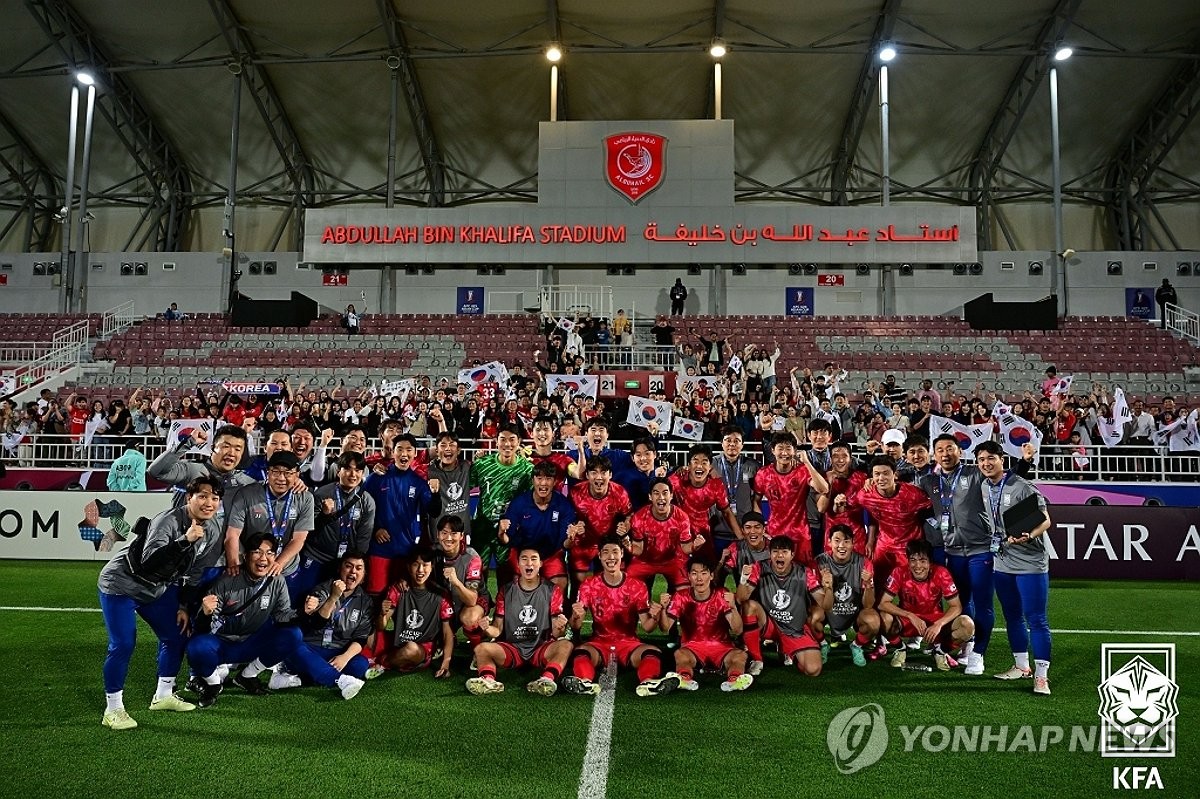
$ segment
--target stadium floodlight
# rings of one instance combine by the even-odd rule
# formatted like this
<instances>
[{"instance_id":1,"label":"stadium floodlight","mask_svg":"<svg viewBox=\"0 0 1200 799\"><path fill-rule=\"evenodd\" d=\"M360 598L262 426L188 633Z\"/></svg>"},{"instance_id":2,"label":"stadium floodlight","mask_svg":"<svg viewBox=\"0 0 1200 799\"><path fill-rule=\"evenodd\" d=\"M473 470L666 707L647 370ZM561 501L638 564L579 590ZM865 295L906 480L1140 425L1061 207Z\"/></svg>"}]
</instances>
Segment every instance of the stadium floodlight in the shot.
<instances>
[{"instance_id":1,"label":"stadium floodlight","mask_svg":"<svg viewBox=\"0 0 1200 799\"><path fill-rule=\"evenodd\" d=\"M85 70L81 70L76 73L75 77L79 84L89 87L95 85L96 81L94 76L89 72Z\"/></svg>"},{"instance_id":2,"label":"stadium floodlight","mask_svg":"<svg viewBox=\"0 0 1200 799\"><path fill-rule=\"evenodd\" d=\"M1053 58L1058 62L1062 62L1070 58L1073 54L1073 50L1070 46L1060 46L1055 50Z\"/></svg>"},{"instance_id":3,"label":"stadium floodlight","mask_svg":"<svg viewBox=\"0 0 1200 799\"><path fill-rule=\"evenodd\" d=\"M545 54L546 59L551 63L557 63L561 60L563 53L561 47L556 44L552 44L546 49Z\"/></svg>"},{"instance_id":4,"label":"stadium floodlight","mask_svg":"<svg viewBox=\"0 0 1200 799\"><path fill-rule=\"evenodd\" d=\"M894 60L898 54L896 47L890 43L885 43L878 52L878 59L886 64Z\"/></svg>"},{"instance_id":5,"label":"stadium floodlight","mask_svg":"<svg viewBox=\"0 0 1200 799\"><path fill-rule=\"evenodd\" d=\"M727 52L727 48L724 42L720 39L714 39L711 44L709 50L709 55L715 59L719 59L725 56Z\"/></svg>"}]
</instances>

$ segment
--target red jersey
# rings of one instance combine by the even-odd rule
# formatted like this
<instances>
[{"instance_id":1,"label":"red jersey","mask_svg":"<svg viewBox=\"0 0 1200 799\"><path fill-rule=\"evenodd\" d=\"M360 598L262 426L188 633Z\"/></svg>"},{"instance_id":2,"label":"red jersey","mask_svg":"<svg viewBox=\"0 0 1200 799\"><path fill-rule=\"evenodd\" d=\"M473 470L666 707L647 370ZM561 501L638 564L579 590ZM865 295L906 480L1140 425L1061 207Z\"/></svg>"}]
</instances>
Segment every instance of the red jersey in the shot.
<instances>
[{"instance_id":1,"label":"red jersey","mask_svg":"<svg viewBox=\"0 0 1200 799\"><path fill-rule=\"evenodd\" d=\"M585 580L579 589L578 600L591 612L593 619L592 638L615 637L636 637L640 614L649 609L649 596L647 587L642 581L628 578L624 573L618 586L609 585L601 573Z\"/></svg>"},{"instance_id":2,"label":"red jersey","mask_svg":"<svg viewBox=\"0 0 1200 799\"><path fill-rule=\"evenodd\" d=\"M877 524L878 530L875 553L890 551L903 554L907 543L923 537L922 520L928 515L923 512L932 509L931 500L922 490L911 484L899 482L897 493L891 497L883 497L877 490L864 488L848 498L847 512L852 514L865 508Z\"/></svg>"},{"instance_id":3,"label":"red jersey","mask_svg":"<svg viewBox=\"0 0 1200 799\"><path fill-rule=\"evenodd\" d=\"M543 462L548 462L554 465L556 469L556 478L555 489L560 490L566 481L568 474L568 468L577 461L565 452L552 452L547 455L541 455L533 451L529 456L529 458L535 466Z\"/></svg>"},{"instance_id":4,"label":"red jersey","mask_svg":"<svg viewBox=\"0 0 1200 799\"><path fill-rule=\"evenodd\" d=\"M948 601L958 595L957 587L948 569L940 565L932 564L930 573L926 580L920 581L913 578L909 569L898 569L892 572L887 581L886 592L896 598L896 604L930 623L943 615L943 600Z\"/></svg>"},{"instance_id":5,"label":"red jersey","mask_svg":"<svg viewBox=\"0 0 1200 799\"><path fill-rule=\"evenodd\" d=\"M762 495L769 503L769 517L766 530L769 536L783 534L793 539L799 545L802 541L807 545L810 539L807 517L807 504L810 487L810 475L806 466L796 466L786 474L782 474L773 466L757 470L753 480L754 491Z\"/></svg>"},{"instance_id":6,"label":"red jersey","mask_svg":"<svg viewBox=\"0 0 1200 799\"><path fill-rule=\"evenodd\" d=\"M239 404L227 404L224 409L222 415L222 419L230 424L237 426L241 426L246 416L246 411L243 405Z\"/></svg>"},{"instance_id":7,"label":"red jersey","mask_svg":"<svg viewBox=\"0 0 1200 799\"><path fill-rule=\"evenodd\" d=\"M704 534L711 541L709 517L710 510L715 506L722 511L730 506L725 485L721 479L710 475L702 487L696 487L691 481L690 476L685 469L672 473L669 478L674 494L674 505L681 508L687 514L694 535Z\"/></svg>"},{"instance_id":8,"label":"red jersey","mask_svg":"<svg viewBox=\"0 0 1200 799\"><path fill-rule=\"evenodd\" d=\"M731 645L731 641L726 614L734 610L727 600L724 590L714 589L706 600L697 600L689 586L674 594L666 612L679 623L681 628L681 643L685 645L691 641L717 643Z\"/></svg>"},{"instance_id":9,"label":"red jersey","mask_svg":"<svg viewBox=\"0 0 1200 799\"><path fill-rule=\"evenodd\" d=\"M600 538L614 531L620 518L628 517L632 511L630 499L625 489L615 482L610 482L608 490L604 497L597 498L592 496L588 482L580 482L572 488L569 495L576 509L578 519L584 522L584 533L576 539L573 549L586 549L597 546Z\"/></svg>"},{"instance_id":10,"label":"red jersey","mask_svg":"<svg viewBox=\"0 0 1200 799\"><path fill-rule=\"evenodd\" d=\"M85 433L87 423L91 415L89 408L72 407L69 412L70 428L70 433L74 436L81 436Z\"/></svg>"},{"instance_id":11,"label":"red jersey","mask_svg":"<svg viewBox=\"0 0 1200 799\"><path fill-rule=\"evenodd\" d=\"M852 512L849 507L841 513L834 513L830 502L830 509L826 515L826 525L827 537L825 550L829 552L828 531L837 525L842 524L850 526L854 533L854 551L865 556L867 539L866 530L861 509ZM834 476L830 473L825 476L830 484L830 497L844 495L849 499L858 493L863 487L867 479L866 474L860 471L852 471L848 478Z\"/></svg>"},{"instance_id":12,"label":"red jersey","mask_svg":"<svg viewBox=\"0 0 1200 799\"><path fill-rule=\"evenodd\" d=\"M672 506L671 513L666 520L659 520L654 517L651 506L646 506L632 515L630 522L632 540L644 542L644 550L637 560L659 563L685 559L681 545L692 540L693 536L687 515L679 508Z\"/></svg>"}]
</instances>

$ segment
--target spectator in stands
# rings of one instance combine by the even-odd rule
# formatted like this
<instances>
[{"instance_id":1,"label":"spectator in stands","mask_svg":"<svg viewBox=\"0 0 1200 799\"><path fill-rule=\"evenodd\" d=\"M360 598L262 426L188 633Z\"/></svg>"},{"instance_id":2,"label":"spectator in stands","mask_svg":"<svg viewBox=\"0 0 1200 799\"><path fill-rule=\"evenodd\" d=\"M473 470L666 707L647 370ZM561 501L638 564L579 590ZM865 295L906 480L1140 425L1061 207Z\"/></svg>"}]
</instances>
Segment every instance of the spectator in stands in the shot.
<instances>
[{"instance_id":1,"label":"spectator in stands","mask_svg":"<svg viewBox=\"0 0 1200 799\"><path fill-rule=\"evenodd\" d=\"M348 304L344 312L341 316L340 326L346 331L348 335L355 335L361 333L359 316L353 304Z\"/></svg>"},{"instance_id":2,"label":"spectator in stands","mask_svg":"<svg viewBox=\"0 0 1200 799\"><path fill-rule=\"evenodd\" d=\"M940 393L934 389L932 379L926 379L922 381L920 390L917 392L916 397L918 401L922 401L927 398L930 400L930 412L934 414L942 415L942 398Z\"/></svg>"},{"instance_id":3,"label":"spectator in stands","mask_svg":"<svg viewBox=\"0 0 1200 799\"><path fill-rule=\"evenodd\" d=\"M884 398L890 404L901 403L906 401L908 394L907 390L897 384L896 379L894 374L887 374L884 381L878 388L879 395Z\"/></svg>"},{"instance_id":4,"label":"spectator in stands","mask_svg":"<svg viewBox=\"0 0 1200 799\"><path fill-rule=\"evenodd\" d=\"M162 315L165 321L178 321L182 322L185 318L183 313L180 311L176 302L172 302Z\"/></svg>"},{"instance_id":5,"label":"spectator in stands","mask_svg":"<svg viewBox=\"0 0 1200 799\"><path fill-rule=\"evenodd\" d=\"M1177 304L1178 300L1176 291L1167 278L1163 278L1162 285L1155 291L1155 301L1159 306L1160 328L1165 330L1167 318L1166 304Z\"/></svg>"},{"instance_id":6,"label":"spectator in stands","mask_svg":"<svg viewBox=\"0 0 1200 799\"><path fill-rule=\"evenodd\" d=\"M671 302L671 316L682 316L684 313L684 308L688 293L687 289L683 284L681 278L677 278L674 284L669 290L669 294Z\"/></svg>"}]
</instances>

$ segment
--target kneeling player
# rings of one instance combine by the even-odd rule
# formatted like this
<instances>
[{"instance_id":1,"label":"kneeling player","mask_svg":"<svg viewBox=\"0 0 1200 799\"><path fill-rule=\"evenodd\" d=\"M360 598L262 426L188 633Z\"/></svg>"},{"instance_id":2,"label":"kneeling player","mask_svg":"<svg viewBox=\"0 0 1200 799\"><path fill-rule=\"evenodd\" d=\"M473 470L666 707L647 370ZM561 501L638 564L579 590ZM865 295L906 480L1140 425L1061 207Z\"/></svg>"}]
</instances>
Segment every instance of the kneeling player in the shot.
<instances>
[{"instance_id":1,"label":"kneeling player","mask_svg":"<svg viewBox=\"0 0 1200 799\"><path fill-rule=\"evenodd\" d=\"M600 540L599 554L602 572L585 580L579 590L578 601L574 604L570 623L578 636L586 611L591 611L593 619L592 637L573 652L573 675L563 679L563 689L572 694L599 694L600 686L595 682L596 668L604 661L612 657L619 666L636 668L640 680L635 692L640 696L650 696L669 692L680 685L676 676L662 677L662 654L659 649L640 640L637 634L638 623L646 633L656 629L662 608L658 603L650 604L647 589L642 582L628 578L623 571L624 550L620 536L611 533Z\"/></svg>"},{"instance_id":2,"label":"kneeling player","mask_svg":"<svg viewBox=\"0 0 1200 799\"><path fill-rule=\"evenodd\" d=\"M875 593L872 563L857 551L854 531L849 525L839 524L831 528L828 540L829 551L817 556L817 567L824 583L831 579L833 600L831 609L827 612L815 608L810 618L810 629L821 634L817 636L820 643L822 664L827 661L830 644L823 636L823 626L828 623L833 638L842 640L852 629L857 633L849 646L853 663L860 667L866 664L865 650L872 648L880 627L879 613L874 609Z\"/></svg>"},{"instance_id":3,"label":"kneeling player","mask_svg":"<svg viewBox=\"0 0 1200 799\"><path fill-rule=\"evenodd\" d=\"M376 636L385 636L387 623L395 617L394 627L395 631L391 647L376 658L385 667L404 672L419 670L430 665L436 648L441 654L441 660L434 677L441 678L449 675L455 635L449 621L453 618L453 610L445 588L432 580L436 559L436 551L431 547L422 544L411 554L408 564L408 582L402 587L397 585L390 588L381 604L376 626Z\"/></svg>"},{"instance_id":4,"label":"kneeling player","mask_svg":"<svg viewBox=\"0 0 1200 799\"><path fill-rule=\"evenodd\" d=\"M790 537L781 534L771 538L769 568L753 567L748 582L755 598L745 603L744 638L757 670L761 670L761 638L765 637L778 642L780 652L785 659L790 659L803 674L814 677L820 674L823 661L817 639L809 626L809 619L819 610L822 620L832 606L832 576L825 585L819 581L816 572L795 562L795 543ZM760 619L766 623L761 630L757 629Z\"/></svg>"},{"instance_id":5,"label":"kneeling player","mask_svg":"<svg viewBox=\"0 0 1200 799\"><path fill-rule=\"evenodd\" d=\"M907 568L894 570L890 576L878 609L881 617L881 628L891 644L901 644L901 638L919 638L924 646L932 647L935 664L940 671L951 669L948 654L970 640L974 634L974 620L962 613L962 603L952 576L946 568L932 563L932 546L923 538L909 542L906 548ZM901 669L906 663L906 649L902 644L893 655L890 665Z\"/></svg>"},{"instance_id":6,"label":"kneeling player","mask_svg":"<svg viewBox=\"0 0 1200 799\"><path fill-rule=\"evenodd\" d=\"M746 690L753 682L753 677L745 672L747 660L745 651L733 647L732 638L742 632L742 621L731 593L725 590L714 590L714 567L696 555L687 560L686 571L689 586L678 591L672 596L662 595L661 601L665 608L658 613L660 630L667 632L678 622L681 628L681 645L675 656L676 671L668 676L678 676L680 689L698 691L699 685L693 676L697 668L719 669L726 671L727 679L720 685L723 692Z\"/></svg>"},{"instance_id":7,"label":"kneeling player","mask_svg":"<svg viewBox=\"0 0 1200 799\"><path fill-rule=\"evenodd\" d=\"M502 692L505 686L496 679L497 668L517 668L528 664L543 670L541 676L525 685L529 692L551 697L557 690L557 680L562 674L572 648L570 641L562 638L567 626L567 618L563 612L564 595L562 588L540 578L542 562L537 549L528 546L518 553L518 576L498 593L494 624L488 624L485 619L480 625L485 636L502 639L480 644L474 649L480 676L467 680L466 687L471 694L480 695Z\"/></svg>"}]
</instances>

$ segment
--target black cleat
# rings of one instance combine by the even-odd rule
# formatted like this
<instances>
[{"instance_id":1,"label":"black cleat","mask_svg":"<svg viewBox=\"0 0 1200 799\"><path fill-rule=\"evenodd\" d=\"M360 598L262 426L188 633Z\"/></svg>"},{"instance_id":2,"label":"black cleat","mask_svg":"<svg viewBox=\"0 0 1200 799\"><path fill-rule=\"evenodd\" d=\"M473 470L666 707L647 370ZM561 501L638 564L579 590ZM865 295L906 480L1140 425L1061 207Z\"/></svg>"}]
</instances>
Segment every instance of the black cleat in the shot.
<instances>
[{"instance_id":1,"label":"black cleat","mask_svg":"<svg viewBox=\"0 0 1200 799\"><path fill-rule=\"evenodd\" d=\"M273 692L257 677L248 677L240 674L232 678L232 681L248 693L257 696L266 695Z\"/></svg>"},{"instance_id":2,"label":"black cleat","mask_svg":"<svg viewBox=\"0 0 1200 799\"><path fill-rule=\"evenodd\" d=\"M204 682L202 687L198 692L198 698L196 704L198 708L206 708L212 706L216 701L224 688L220 685L210 685Z\"/></svg>"}]
</instances>

